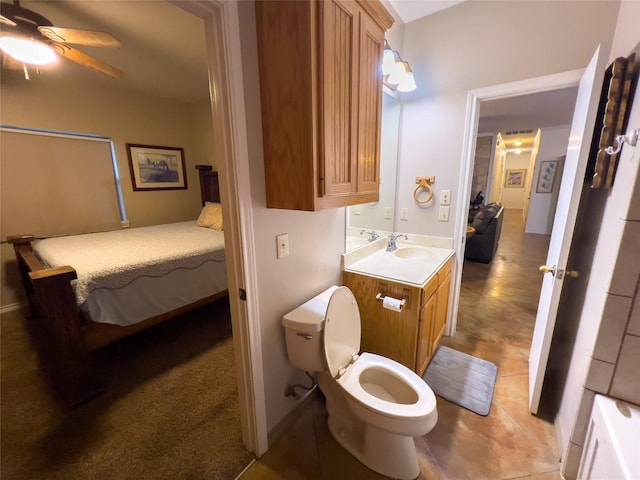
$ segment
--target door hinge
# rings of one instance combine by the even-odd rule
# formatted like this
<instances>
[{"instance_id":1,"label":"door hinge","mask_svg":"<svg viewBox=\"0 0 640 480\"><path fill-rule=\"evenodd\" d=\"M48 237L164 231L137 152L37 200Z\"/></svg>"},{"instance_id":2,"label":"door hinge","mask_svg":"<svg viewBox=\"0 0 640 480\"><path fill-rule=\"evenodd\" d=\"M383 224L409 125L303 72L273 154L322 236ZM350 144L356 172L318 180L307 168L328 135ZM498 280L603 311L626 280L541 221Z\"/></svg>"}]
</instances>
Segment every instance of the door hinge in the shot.
<instances>
[{"instance_id":1,"label":"door hinge","mask_svg":"<svg viewBox=\"0 0 640 480\"><path fill-rule=\"evenodd\" d=\"M247 297L246 290L242 288L239 288L239 296L240 300L245 301L246 301Z\"/></svg>"}]
</instances>

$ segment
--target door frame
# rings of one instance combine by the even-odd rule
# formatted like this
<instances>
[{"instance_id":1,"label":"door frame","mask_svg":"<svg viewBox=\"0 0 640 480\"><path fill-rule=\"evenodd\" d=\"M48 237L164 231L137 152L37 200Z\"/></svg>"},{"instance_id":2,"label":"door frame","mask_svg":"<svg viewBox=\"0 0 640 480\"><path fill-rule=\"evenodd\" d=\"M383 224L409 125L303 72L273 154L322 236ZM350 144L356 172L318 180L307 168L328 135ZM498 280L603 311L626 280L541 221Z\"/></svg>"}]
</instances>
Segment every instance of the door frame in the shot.
<instances>
[{"instance_id":1,"label":"door frame","mask_svg":"<svg viewBox=\"0 0 640 480\"><path fill-rule=\"evenodd\" d=\"M466 239L467 213L469 207L467 199L470 195L477 133L481 102L550 91L577 86L583 74L586 69L579 69L569 71L471 90L468 92L463 141L463 153L459 179L460 191L456 214L457 221L454 232L454 244L456 259L456 265L452 285L452 292L449 308L449 317L447 322L446 335L451 336L456 332Z\"/></svg>"},{"instance_id":2,"label":"door frame","mask_svg":"<svg viewBox=\"0 0 640 480\"><path fill-rule=\"evenodd\" d=\"M218 171L220 175L220 194L225 225L224 232L236 375L238 386L240 418L243 444L258 457L268 450L268 435L259 314L257 287L256 255L253 241L254 237L248 149L242 67L241 35L237 2L219 0L168 0L204 20L209 76L210 93Z\"/></svg>"}]
</instances>

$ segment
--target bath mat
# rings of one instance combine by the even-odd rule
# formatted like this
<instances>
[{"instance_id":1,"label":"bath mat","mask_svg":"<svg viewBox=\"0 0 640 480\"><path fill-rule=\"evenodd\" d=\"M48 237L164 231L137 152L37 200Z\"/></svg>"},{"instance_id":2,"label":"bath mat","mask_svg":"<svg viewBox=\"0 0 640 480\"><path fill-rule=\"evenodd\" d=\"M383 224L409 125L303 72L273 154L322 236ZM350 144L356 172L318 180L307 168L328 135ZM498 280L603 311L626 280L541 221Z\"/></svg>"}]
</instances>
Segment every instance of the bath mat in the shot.
<instances>
[{"instance_id":1,"label":"bath mat","mask_svg":"<svg viewBox=\"0 0 640 480\"><path fill-rule=\"evenodd\" d=\"M436 394L448 400L483 416L488 415L490 409L497 373L497 366L492 363L452 349L441 345L436 352L422 378Z\"/></svg>"}]
</instances>

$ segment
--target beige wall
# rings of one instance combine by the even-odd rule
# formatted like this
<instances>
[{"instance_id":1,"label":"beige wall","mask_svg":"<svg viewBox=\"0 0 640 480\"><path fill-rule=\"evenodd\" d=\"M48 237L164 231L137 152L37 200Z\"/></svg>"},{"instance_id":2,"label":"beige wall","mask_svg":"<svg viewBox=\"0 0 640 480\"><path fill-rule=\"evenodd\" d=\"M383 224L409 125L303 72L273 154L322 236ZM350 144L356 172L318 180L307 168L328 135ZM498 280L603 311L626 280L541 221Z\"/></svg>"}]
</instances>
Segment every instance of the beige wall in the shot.
<instances>
[{"instance_id":1,"label":"beige wall","mask_svg":"<svg viewBox=\"0 0 640 480\"><path fill-rule=\"evenodd\" d=\"M116 79L111 86L102 82L72 82L59 75L32 75L31 81L26 81L20 73L3 71L0 108L0 123L4 125L93 134L112 137L115 145L126 212L132 227L196 219L200 209L199 180L194 164L215 164L209 143L212 121L210 112L207 116L208 99L196 104L187 104L177 101L158 98L141 93L131 93L118 88ZM188 190L133 192L125 143L133 143L184 148ZM14 276L17 272L12 249L6 245L1 246L2 278L1 303L3 307L15 303L24 297ZM19 208L19 199L2 199ZM26 232L0 232L3 239L8 235ZM55 198L50 208L56 209ZM15 179L18 183L28 179ZM68 212L71 216L79 212Z\"/></svg>"},{"instance_id":2,"label":"beige wall","mask_svg":"<svg viewBox=\"0 0 640 480\"><path fill-rule=\"evenodd\" d=\"M403 225L403 232L453 237L458 202L469 200L459 198L459 181L468 90L476 89L586 67L598 44L602 42L605 53L609 51L617 16L618 2L602 1L563 1L543 2L533 1L499 2L481 0L462 3L405 25L403 56L412 66L418 88L413 92L404 95L396 209L409 208L409 221ZM435 175L434 195L437 199L442 189L453 191L450 222L438 222L436 205L426 208L417 207L412 196L415 176Z\"/></svg>"},{"instance_id":3,"label":"beige wall","mask_svg":"<svg viewBox=\"0 0 640 480\"><path fill-rule=\"evenodd\" d=\"M550 234L552 229L560 186L564 162L563 158L566 154L570 132L570 125L565 126L549 127L541 127L541 136L540 147L533 175L533 182L530 199L529 214L527 218L525 229L526 233ZM553 187L552 194L535 192L542 161L559 160Z\"/></svg>"},{"instance_id":4,"label":"beige wall","mask_svg":"<svg viewBox=\"0 0 640 480\"><path fill-rule=\"evenodd\" d=\"M505 178L501 179L503 188L502 191L501 202L505 208L514 209L522 209L524 205L525 193L525 186L531 174L529 167L531 156L531 152L526 152L522 154L518 155L514 153L508 152L505 159ZM505 186L505 180L510 170L524 170L523 182L521 187L509 187Z\"/></svg>"}]
</instances>

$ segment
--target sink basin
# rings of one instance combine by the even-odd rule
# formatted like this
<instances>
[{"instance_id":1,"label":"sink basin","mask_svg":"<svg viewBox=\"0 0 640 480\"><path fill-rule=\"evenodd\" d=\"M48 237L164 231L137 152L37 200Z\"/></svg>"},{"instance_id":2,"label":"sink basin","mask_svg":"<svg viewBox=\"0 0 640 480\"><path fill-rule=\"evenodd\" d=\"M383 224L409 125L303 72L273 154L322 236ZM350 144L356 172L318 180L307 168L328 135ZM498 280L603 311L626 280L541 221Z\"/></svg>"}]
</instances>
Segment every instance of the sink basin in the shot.
<instances>
[{"instance_id":1,"label":"sink basin","mask_svg":"<svg viewBox=\"0 0 640 480\"><path fill-rule=\"evenodd\" d=\"M395 251L394 255L400 258L407 259L425 259L429 257L429 253L426 249L418 247L405 247L407 248L402 248Z\"/></svg>"},{"instance_id":2,"label":"sink basin","mask_svg":"<svg viewBox=\"0 0 640 480\"><path fill-rule=\"evenodd\" d=\"M415 285L423 285L453 253L451 249L403 243L398 243L398 249L393 252L387 252L383 244L379 244L377 250L345 266L345 270L369 275L383 279L388 279ZM368 248L363 246L360 250Z\"/></svg>"}]
</instances>

